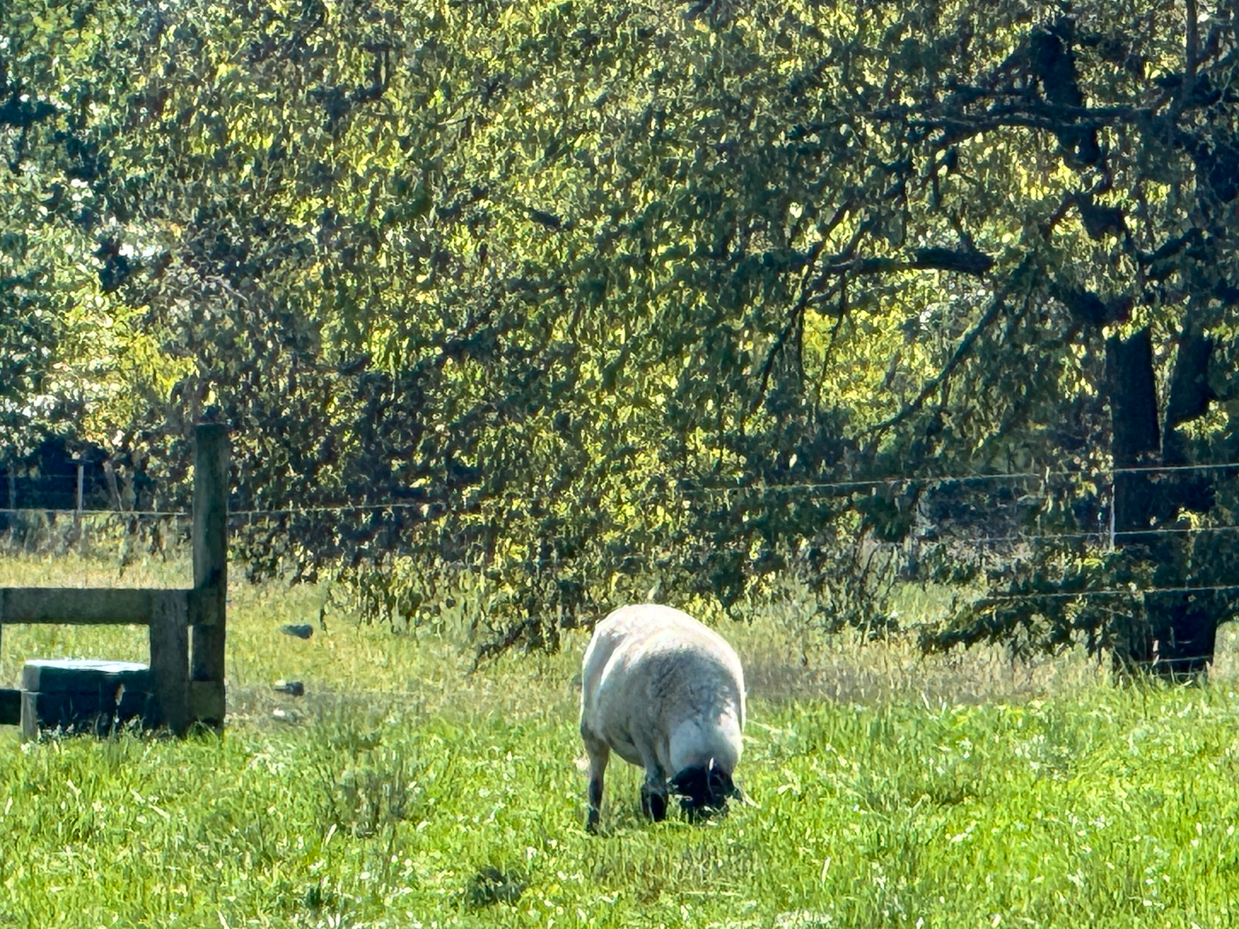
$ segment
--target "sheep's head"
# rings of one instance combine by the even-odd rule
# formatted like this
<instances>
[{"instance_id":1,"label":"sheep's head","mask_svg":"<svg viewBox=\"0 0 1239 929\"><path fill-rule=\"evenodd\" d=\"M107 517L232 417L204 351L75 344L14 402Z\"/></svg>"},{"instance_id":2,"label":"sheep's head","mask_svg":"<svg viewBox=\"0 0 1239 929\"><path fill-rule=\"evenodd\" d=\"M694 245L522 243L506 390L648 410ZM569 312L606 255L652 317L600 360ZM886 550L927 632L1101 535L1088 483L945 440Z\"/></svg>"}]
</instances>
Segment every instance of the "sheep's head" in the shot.
<instances>
[{"instance_id":1,"label":"sheep's head","mask_svg":"<svg viewBox=\"0 0 1239 929\"><path fill-rule=\"evenodd\" d=\"M682 810L692 820L724 810L729 799L742 797L734 783L731 774L715 764L712 758L708 765L685 768L676 774L671 780L672 791L679 797Z\"/></svg>"}]
</instances>

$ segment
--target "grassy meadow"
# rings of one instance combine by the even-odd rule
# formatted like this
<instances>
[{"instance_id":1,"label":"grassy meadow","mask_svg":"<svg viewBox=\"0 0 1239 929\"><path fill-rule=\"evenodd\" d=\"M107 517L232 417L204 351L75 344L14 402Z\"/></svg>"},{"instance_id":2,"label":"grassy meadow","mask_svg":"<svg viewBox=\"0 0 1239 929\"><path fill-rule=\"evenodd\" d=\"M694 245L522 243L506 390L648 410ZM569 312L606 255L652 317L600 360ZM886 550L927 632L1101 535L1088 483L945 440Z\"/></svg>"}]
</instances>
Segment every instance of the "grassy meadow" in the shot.
<instances>
[{"instance_id":1,"label":"grassy meadow","mask_svg":"<svg viewBox=\"0 0 1239 929\"><path fill-rule=\"evenodd\" d=\"M16 728L0 728L0 927L402 927L464 926L763 927L1222 927L1239 924L1239 682L1227 655L1206 687L1114 687L1081 655L1016 667L995 651L922 659L905 644L807 637L797 631L795 609L768 610L726 631L749 668L750 720L739 778L758 804L702 826L642 822L638 809L639 772L618 760L609 768L602 836L586 836L575 677L586 638L572 635L559 656L511 656L474 673L462 628L398 634L333 617L306 642L277 633L282 622L317 622L321 590L235 584L230 607L229 720L225 735L146 741L133 737L20 744ZM25 657L82 655L145 659L144 629L6 626L0 648L0 680L11 686ZM0 561L0 584L180 584L186 564L116 570L84 559L12 556ZM308 693L300 699L271 692L276 678L303 680Z\"/></svg>"}]
</instances>

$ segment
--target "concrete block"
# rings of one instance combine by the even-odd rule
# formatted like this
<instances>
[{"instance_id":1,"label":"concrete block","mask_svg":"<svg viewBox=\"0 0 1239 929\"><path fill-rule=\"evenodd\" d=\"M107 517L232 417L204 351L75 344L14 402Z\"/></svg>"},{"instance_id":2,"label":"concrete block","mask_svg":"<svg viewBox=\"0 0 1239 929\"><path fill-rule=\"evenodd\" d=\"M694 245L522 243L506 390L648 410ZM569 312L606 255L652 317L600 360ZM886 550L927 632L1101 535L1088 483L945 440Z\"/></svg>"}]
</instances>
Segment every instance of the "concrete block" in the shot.
<instances>
[{"instance_id":1,"label":"concrete block","mask_svg":"<svg viewBox=\"0 0 1239 929\"><path fill-rule=\"evenodd\" d=\"M157 706L152 690L149 668L139 663L67 659L63 660L35 660L27 662L23 670L23 690L21 700L21 720L23 739L36 739L45 731L59 730L67 734L85 733L105 735L135 719L146 729L156 717Z\"/></svg>"}]
</instances>

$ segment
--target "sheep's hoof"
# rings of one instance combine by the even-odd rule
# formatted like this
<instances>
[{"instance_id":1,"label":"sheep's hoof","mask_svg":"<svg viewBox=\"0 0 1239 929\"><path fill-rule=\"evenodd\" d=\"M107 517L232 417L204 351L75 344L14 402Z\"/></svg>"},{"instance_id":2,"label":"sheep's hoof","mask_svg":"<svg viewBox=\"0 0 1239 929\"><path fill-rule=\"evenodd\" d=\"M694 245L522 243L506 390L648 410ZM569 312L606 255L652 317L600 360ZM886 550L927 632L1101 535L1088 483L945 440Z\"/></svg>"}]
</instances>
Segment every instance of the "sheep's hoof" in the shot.
<instances>
[{"instance_id":1,"label":"sheep's hoof","mask_svg":"<svg viewBox=\"0 0 1239 929\"><path fill-rule=\"evenodd\" d=\"M645 815L655 822L660 822L665 819L667 808L667 797L663 794L643 786L642 791L642 810Z\"/></svg>"}]
</instances>

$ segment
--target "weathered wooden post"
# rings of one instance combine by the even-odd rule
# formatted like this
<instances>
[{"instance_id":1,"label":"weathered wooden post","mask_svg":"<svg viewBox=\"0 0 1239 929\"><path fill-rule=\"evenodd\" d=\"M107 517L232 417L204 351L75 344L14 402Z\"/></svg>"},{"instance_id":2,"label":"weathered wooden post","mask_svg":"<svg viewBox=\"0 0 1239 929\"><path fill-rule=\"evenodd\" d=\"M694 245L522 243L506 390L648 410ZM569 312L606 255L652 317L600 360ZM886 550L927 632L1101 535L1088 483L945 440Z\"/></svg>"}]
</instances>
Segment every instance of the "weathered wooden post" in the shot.
<instances>
[{"instance_id":1,"label":"weathered wooden post","mask_svg":"<svg viewBox=\"0 0 1239 929\"><path fill-rule=\"evenodd\" d=\"M84 547L84 540L82 534L82 523L84 504L84 463L81 458L80 454L75 454L74 459L76 463L76 488L73 533L74 543L80 547Z\"/></svg>"},{"instance_id":2,"label":"weathered wooden post","mask_svg":"<svg viewBox=\"0 0 1239 929\"><path fill-rule=\"evenodd\" d=\"M158 717L147 721L153 726L165 726L175 734L184 735L192 718L189 703L189 685L187 672L189 661L188 623L189 599L182 591L157 591L150 591L151 601L148 623L151 685L158 709Z\"/></svg>"},{"instance_id":3,"label":"weathered wooden post","mask_svg":"<svg viewBox=\"0 0 1239 929\"><path fill-rule=\"evenodd\" d=\"M15 717L20 718L20 704L21 694L20 690L0 689L0 724L9 722ZM4 596L0 592L0 658L3 657L2 645L4 620Z\"/></svg>"},{"instance_id":4,"label":"weathered wooden post","mask_svg":"<svg viewBox=\"0 0 1239 929\"><path fill-rule=\"evenodd\" d=\"M81 459L80 455L75 455L76 467L75 521L79 525L84 507L84 463Z\"/></svg>"},{"instance_id":5,"label":"weathered wooden post","mask_svg":"<svg viewBox=\"0 0 1239 929\"><path fill-rule=\"evenodd\" d=\"M8 489L8 507L11 516L16 511L16 481L12 463L6 466L6 474ZM10 692L0 692L0 720L6 719L11 715L14 704L14 693ZM4 616L3 598L0 594L0 657L2 657L2 648ZM20 708L20 692L16 692L16 705Z\"/></svg>"},{"instance_id":6,"label":"weathered wooden post","mask_svg":"<svg viewBox=\"0 0 1239 929\"><path fill-rule=\"evenodd\" d=\"M195 431L195 465L192 537L194 580L190 611L192 645L190 653L189 714L191 718L218 729L222 728L225 715L225 642L226 628L228 483L229 452L227 427L221 424L202 424Z\"/></svg>"}]
</instances>

